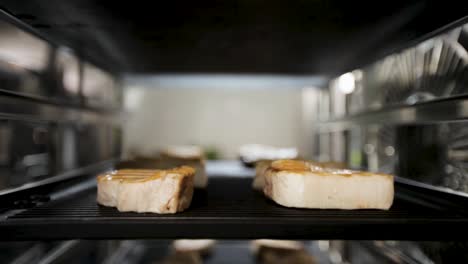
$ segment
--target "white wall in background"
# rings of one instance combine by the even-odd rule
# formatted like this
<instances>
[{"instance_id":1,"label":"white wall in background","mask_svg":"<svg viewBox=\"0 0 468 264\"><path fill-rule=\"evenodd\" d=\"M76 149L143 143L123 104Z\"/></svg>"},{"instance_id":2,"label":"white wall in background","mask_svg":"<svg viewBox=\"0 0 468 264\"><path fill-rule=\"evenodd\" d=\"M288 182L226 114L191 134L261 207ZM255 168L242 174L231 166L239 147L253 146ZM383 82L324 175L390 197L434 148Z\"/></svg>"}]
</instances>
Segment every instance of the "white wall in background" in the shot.
<instances>
[{"instance_id":1,"label":"white wall in background","mask_svg":"<svg viewBox=\"0 0 468 264\"><path fill-rule=\"evenodd\" d=\"M236 158L239 146L248 143L270 144L276 146L298 146L301 150L301 143L304 138L301 112L302 108L301 89L158 89L127 87L125 94L125 105L129 113L124 128L124 151L135 150L143 154L153 153L167 145L180 144L198 144L206 146L216 146L221 152L223 158Z\"/></svg>"}]
</instances>

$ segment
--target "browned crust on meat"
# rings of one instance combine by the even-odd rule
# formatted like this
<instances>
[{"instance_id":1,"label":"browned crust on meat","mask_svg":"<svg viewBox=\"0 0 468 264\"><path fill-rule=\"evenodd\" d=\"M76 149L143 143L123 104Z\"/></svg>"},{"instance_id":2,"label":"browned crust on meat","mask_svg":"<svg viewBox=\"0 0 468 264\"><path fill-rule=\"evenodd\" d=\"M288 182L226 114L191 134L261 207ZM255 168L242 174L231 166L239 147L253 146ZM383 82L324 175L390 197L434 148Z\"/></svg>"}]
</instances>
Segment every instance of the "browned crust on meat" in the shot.
<instances>
[{"instance_id":1,"label":"browned crust on meat","mask_svg":"<svg viewBox=\"0 0 468 264\"><path fill-rule=\"evenodd\" d=\"M178 204L177 211L182 211L186 209L190 206L193 195L193 189L194 191L193 184L193 179L190 179L190 177L194 178L192 173L189 177L183 177L179 186L178 196L177 194Z\"/></svg>"},{"instance_id":2,"label":"browned crust on meat","mask_svg":"<svg viewBox=\"0 0 468 264\"><path fill-rule=\"evenodd\" d=\"M309 162L301 160L278 160L271 163L269 170L274 173L283 171L296 173L299 174L307 174L312 173L315 175L327 176L332 175L347 177L356 176L380 176L393 178L393 176L388 174L369 172L360 171L343 169L327 167L323 163L313 162Z\"/></svg>"},{"instance_id":3,"label":"browned crust on meat","mask_svg":"<svg viewBox=\"0 0 468 264\"><path fill-rule=\"evenodd\" d=\"M307 162L300 160L276 160L278 161L274 161L270 164L270 168L277 171L285 171L302 172L306 172L310 171L310 167L307 163Z\"/></svg>"},{"instance_id":4,"label":"browned crust on meat","mask_svg":"<svg viewBox=\"0 0 468 264\"><path fill-rule=\"evenodd\" d=\"M345 163L332 161L323 162L319 162L307 161L312 165L326 168L337 169L346 169L347 167Z\"/></svg>"},{"instance_id":5,"label":"browned crust on meat","mask_svg":"<svg viewBox=\"0 0 468 264\"><path fill-rule=\"evenodd\" d=\"M116 180L124 182L142 182L149 181L161 178L166 176L170 174L177 174L183 177L187 177L192 176L192 178L195 173L195 169L191 167L187 166L183 166L172 169L166 170L149 170L127 169L119 170L104 174L99 175L97 178L98 181L109 180Z\"/></svg>"}]
</instances>

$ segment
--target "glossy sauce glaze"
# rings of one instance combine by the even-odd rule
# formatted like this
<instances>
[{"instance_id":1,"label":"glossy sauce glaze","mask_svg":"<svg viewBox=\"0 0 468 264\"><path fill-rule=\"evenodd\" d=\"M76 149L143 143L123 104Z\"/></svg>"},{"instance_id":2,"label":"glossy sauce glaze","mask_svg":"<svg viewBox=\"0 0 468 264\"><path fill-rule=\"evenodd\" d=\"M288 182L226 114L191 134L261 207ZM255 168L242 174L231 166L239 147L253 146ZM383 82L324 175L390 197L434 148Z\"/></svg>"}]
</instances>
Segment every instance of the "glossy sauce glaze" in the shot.
<instances>
[{"instance_id":1,"label":"glossy sauce glaze","mask_svg":"<svg viewBox=\"0 0 468 264\"><path fill-rule=\"evenodd\" d=\"M278 160L271 163L270 169L277 172L281 171L285 171L297 173L302 174L312 173L315 175L323 175L321 176L334 175L347 177L356 176L381 176L393 178L393 176L388 174L369 172L359 171L333 167L335 165L340 165L340 163L332 162L327 162L323 163L317 162L311 162L299 160Z\"/></svg>"},{"instance_id":2,"label":"glossy sauce glaze","mask_svg":"<svg viewBox=\"0 0 468 264\"><path fill-rule=\"evenodd\" d=\"M195 169L191 167L187 166L182 166L177 168L166 170L153 170L141 169L143 170L135 169L126 169L118 170L103 174L99 175L97 178L98 181L114 181L112 180L123 182L141 182L154 180L165 176L171 174L177 174L183 177L193 175L195 174Z\"/></svg>"}]
</instances>

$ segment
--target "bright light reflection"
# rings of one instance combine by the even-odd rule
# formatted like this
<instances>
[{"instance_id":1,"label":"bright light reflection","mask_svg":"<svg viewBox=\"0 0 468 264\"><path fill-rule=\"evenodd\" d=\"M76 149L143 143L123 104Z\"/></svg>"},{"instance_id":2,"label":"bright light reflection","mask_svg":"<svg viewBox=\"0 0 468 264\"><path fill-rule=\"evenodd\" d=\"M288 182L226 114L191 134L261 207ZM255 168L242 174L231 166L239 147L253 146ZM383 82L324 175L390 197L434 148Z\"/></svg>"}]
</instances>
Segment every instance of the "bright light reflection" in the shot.
<instances>
[{"instance_id":1,"label":"bright light reflection","mask_svg":"<svg viewBox=\"0 0 468 264\"><path fill-rule=\"evenodd\" d=\"M337 83L338 88L341 92L345 94L349 94L353 92L355 88L355 79L353 74L349 72L342 75L338 78Z\"/></svg>"}]
</instances>

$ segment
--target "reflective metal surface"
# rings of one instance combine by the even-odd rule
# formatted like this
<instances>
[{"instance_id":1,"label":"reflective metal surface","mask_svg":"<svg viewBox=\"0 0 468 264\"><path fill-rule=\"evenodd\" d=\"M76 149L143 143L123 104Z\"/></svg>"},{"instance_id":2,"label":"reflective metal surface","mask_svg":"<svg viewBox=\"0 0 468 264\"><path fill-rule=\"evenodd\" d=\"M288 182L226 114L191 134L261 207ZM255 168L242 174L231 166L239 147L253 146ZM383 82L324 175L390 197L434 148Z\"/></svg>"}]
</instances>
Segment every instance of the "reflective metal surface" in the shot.
<instances>
[{"instance_id":1,"label":"reflective metal surface","mask_svg":"<svg viewBox=\"0 0 468 264\"><path fill-rule=\"evenodd\" d=\"M427 124L440 122L462 120L468 118L468 99L463 97L449 100L443 100L411 106L394 107L380 110L364 112L359 114L351 115L344 117L321 120L320 127L320 131L339 131L345 129L349 129L356 126L368 124L404 125L405 124Z\"/></svg>"},{"instance_id":2,"label":"reflective metal surface","mask_svg":"<svg viewBox=\"0 0 468 264\"><path fill-rule=\"evenodd\" d=\"M102 108L115 108L121 100L121 93L119 90L117 81L108 73L96 67L89 63L83 63L83 84L82 93L86 104L92 106Z\"/></svg>"},{"instance_id":3,"label":"reflective metal surface","mask_svg":"<svg viewBox=\"0 0 468 264\"><path fill-rule=\"evenodd\" d=\"M36 186L31 182L44 184L50 182L45 179L52 179L57 180L78 175L85 172L72 173L78 169L105 161L114 160L120 156L121 132L119 120L113 113L102 113L62 107L45 103L34 102L23 98L14 98L0 95L0 194L4 190L16 189L21 186Z\"/></svg>"},{"instance_id":4,"label":"reflective metal surface","mask_svg":"<svg viewBox=\"0 0 468 264\"><path fill-rule=\"evenodd\" d=\"M58 88L57 95L62 98L73 101L79 101L81 94L81 77L80 62L78 58L71 50L65 47L61 47L56 50L55 59L55 73L57 76L57 84Z\"/></svg>"},{"instance_id":5,"label":"reflective metal surface","mask_svg":"<svg viewBox=\"0 0 468 264\"><path fill-rule=\"evenodd\" d=\"M2 40L0 43L0 60L9 64L13 67L18 66L30 70L38 72L44 71L48 65L49 61L49 57L52 47L47 42L32 35L10 24L3 20L0 20L0 35L2 36Z\"/></svg>"},{"instance_id":6,"label":"reflective metal surface","mask_svg":"<svg viewBox=\"0 0 468 264\"><path fill-rule=\"evenodd\" d=\"M389 56L372 64L345 74L332 80L330 84L330 92L332 108L331 113L333 117L340 117L377 110L393 106L411 105L461 95L468 94L468 23L427 40L415 46Z\"/></svg>"},{"instance_id":7,"label":"reflective metal surface","mask_svg":"<svg viewBox=\"0 0 468 264\"><path fill-rule=\"evenodd\" d=\"M33 241L9 243L4 243L0 244L0 263L22 264L37 263L43 264L64 263L72 264L73 263L101 263L103 256L100 254L109 254L102 245L106 242L75 240L68 241Z\"/></svg>"},{"instance_id":8,"label":"reflective metal surface","mask_svg":"<svg viewBox=\"0 0 468 264\"><path fill-rule=\"evenodd\" d=\"M324 160L328 159L347 162L351 168L391 173L401 177L433 186L446 188L454 191L468 194L468 121L459 121L455 122L443 122L428 124L416 124L394 125L372 124L363 125L343 130L330 132L322 132L316 135L320 143L318 151L321 156L316 158Z\"/></svg>"},{"instance_id":9,"label":"reflective metal surface","mask_svg":"<svg viewBox=\"0 0 468 264\"><path fill-rule=\"evenodd\" d=\"M171 240L96 240L92 241L80 240L71 240L67 241L34 241L0 243L0 263L71 263L137 263L141 264L160 263L186 263L167 261L174 252ZM466 251L467 242L447 241L359 241L322 240L318 241L301 241L304 245L305 250L312 255L317 263L326 264L343 264L347 263L372 264L376 263L411 264L467 263L468 257ZM203 254L198 263L231 263L242 264L259 263L255 253L251 248L251 240L217 240L215 245L207 254Z\"/></svg>"},{"instance_id":10,"label":"reflective metal surface","mask_svg":"<svg viewBox=\"0 0 468 264\"><path fill-rule=\"evenodd\" d=\"M121 117L119 111L111 112L105 111L105 112L75 107L66 107L54 104L47 101L39 100L32 100L25 98L6 95L2 95L0 92L0 117L12 119L35 121L38 120L46 122L67 123L112 123L116 124L120 122Z\"/></svg>"},{"instance_id":11,"label":"reflective metal surface","mask_svg":"<svg viewBox=\"0 0 468 264\"><path fill-rule=\"evenodd\" d=\"M0 92L51 102L61 105L71 105L77 107L85 107L103 109L118 109L121 102L121 89L118 77L81 59L69 48L50 43L34 31L30 31L20 22L0 10L0 36L2 40L0 44Z\"/></svg>"},{"instance_id":12,"label":"reflective metal surface","mask_svg":"<svg viewBox=\"0 0 468 264\"><path fill-rule=\"evenodd\" d=\"M0 121L0 128L2 136L1 145L1 154L0 169L2 177L0 179L0 188L3 189L10 186L17 186L27 182L41 179L52 174L57 170L53 161L56 151L53 147L53 143L56 135L49 125L45 123L30 123L5 119Z\"/></svg>"},{"instance_id":13,"label":"reflective metal surface","mask_svg":"<svg viewBox=\"0 0 468 264\"><path fill-rule=\"evenodd\" d=\"M0 43L0 82L2 83L1 90L5 90L25 95L46 97L53 95L55 88L54 84L45 86L46 83L52 84L50 71L54 54L53 46L38 37L15 26L5 19L0 12L0 35L2 40Z\"/></svg>"},{"instance_id":14,"label":"reflective metal surface","mask_svg":"<svg viewBox=\"0 0 468 264\"><path fill-rule=\"evenodd\" d=\"M468 89L468 23L427 40L415 46L393 54L365 67L338 76L330 81L328 89L322 91L322 102L317 107L318 117L314 138L317 143L314 151L316 159L344 161L352 168L391 173L401 177L403 182L421 187L467 196L468 192Z\"/></svg>"},{"instance_id":15,"label":"reflective metal surface","mask_svg":"<svg viewBox=\"0 0 468 264\"><path fill-rule=\"evenodd\" d=\"M55 124L50 122L28 121L5 119L0 119L0 194L4 194L3 190L26 186L32 187L31 183L47 183L52 179L57 180L75 176L86 171L81 170L77 173L72 173L80 168L85 168L103 161L115 160L120 154L120 135L119 128L111 125L101 124Z\"/></svg>"},{"instance_id":16,"label":"reflective metal surface","mask_svg":"<svg viewBox=\"0 0 468 264\"><path fill-rule=\"evenodd\" d=\"M34 30L29 30L14 18L0 11L0 185L0 195L76 176L85 173L91 169L95 170L106 161L114 160L120 156L121 128L120 112L121 93L117 77L79 58L74 51L66 47L56 45L41 37Z\"/></svg>"}]
</instances>

